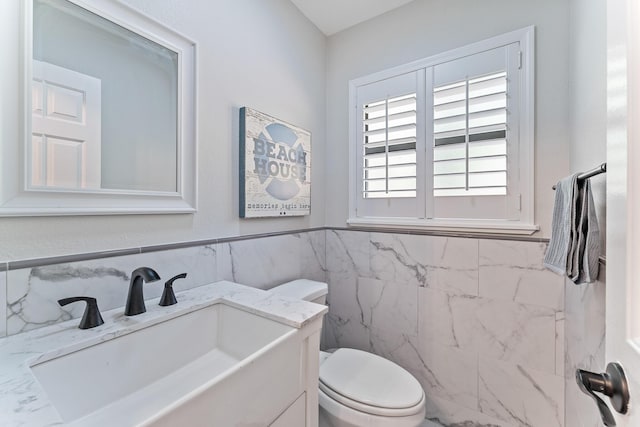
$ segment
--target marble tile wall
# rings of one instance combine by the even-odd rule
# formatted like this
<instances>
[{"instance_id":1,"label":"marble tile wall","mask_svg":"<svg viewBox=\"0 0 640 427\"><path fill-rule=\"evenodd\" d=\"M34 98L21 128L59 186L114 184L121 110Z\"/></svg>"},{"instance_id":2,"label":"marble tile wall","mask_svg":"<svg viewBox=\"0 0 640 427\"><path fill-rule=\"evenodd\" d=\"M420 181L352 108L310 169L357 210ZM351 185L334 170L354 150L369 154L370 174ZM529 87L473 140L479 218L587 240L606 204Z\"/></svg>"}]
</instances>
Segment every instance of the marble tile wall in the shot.
<instances>
[{"instance_id":1,"label":"marble tile wall","mask_svg":"<svg viewBox=\"0 0 640 427\"><path fill-rule=\"evenodd\" d=\"M0 335L14 334L82 315L82 303L59 308L57 299L75 295L96 296L102 311L124 305L131 271L142 264L155 268L164 280L185 270L190 276L175 283L177 291L224 279L264 289L300 277L329 282L329 309L323 333L322 347L352 347L374 352L395 361L416 376L426 390L428 419L446 426L471 426L594 427L599 424L593 403L574 386L573 373L577 367L601 371L604 365L604 283L577 287L541 267L545 243L413 235L330 229L226 242L194 247L6 271L0 271L0 307L6 307L7 316L0 315ZM145 297L160 296L163 282L145 285Z\"/></svg>"},{"instance_id":2,"label":"marble tile wall","mask_svg":"<svg viewBox=\"0 0 640 427\"><path fill-rule=\"evenodd\" d=\"M600 416L592 399L580 391L575 381L575 370L579 368L597 372L604 372L606 367L605 354L605 268L601 268L598 282L587 286L577 286L567 279L566 296L565 342L566 347L565 364L565 375L566 427L601 427Z\"/></svg>"},{"instance_id":3,"label":"marble tile wall","mask_svg":"<svg viewBox=\"0 0 640 427\"><path fill-rule=\"evenodd\" d=\"M253 239L242 240L219 244L218 249L219 268L218 280L228 280L263 289L291 280L302 278L325 281L325 250L324 246L325 230Z\"/></svg>"},{"instance_id":4,"label":"marble tile wall","mask_svg":"<svg viewBox=\"0 0 640 427\"><path fill-rule=\"evenodd\" d=\"M330 308L325 327L324 347L353 347L373 352L393 360L414 374L422 384L428 397L428 419L447 426L520 426L547 427L564 426L564 320L564 279L544 269L541 262L547 245L539 243L336 230L326 230L326 261Z\"/></svg>"},{"instance_id":5,"label":"marble tile wall","mask_svg":"<svg viewBox=\"0 0 640 427\"><path fill-rule=\"evenodd\" d=\"M169 250L143 253L93 260L58 264L5 271L0 271L0 307L6 307L6 316L0 316L0 334L15 334L69 319L81 317L84 310L84 304L72 304L62 308L56 303L59 298L83 295L97 298L100 310L107 310L125 305L131 273L136 267L147 266L154 268L164 280L145 285L144 291L146 299L161 296L164 281L177 274L187 271L188 277L175 282L174 289L178 291L225 279L261 288L267 288L286 281L301 277L324 281L324 230L295 234L260 238Z\"/></svg>"},{"instance_id":6,"label":"marble tile wall","mask_svg":"<svg viewBox=\"0 0 640 427\"><path fill-rule=\"evenodd\" d=\"M4 271L0 271L0 337L6 336L7 332L6 315L1 315L5 313L1 310L6 309L7 285L6 278L8 272Z\"/></svg>"}]
</instances>

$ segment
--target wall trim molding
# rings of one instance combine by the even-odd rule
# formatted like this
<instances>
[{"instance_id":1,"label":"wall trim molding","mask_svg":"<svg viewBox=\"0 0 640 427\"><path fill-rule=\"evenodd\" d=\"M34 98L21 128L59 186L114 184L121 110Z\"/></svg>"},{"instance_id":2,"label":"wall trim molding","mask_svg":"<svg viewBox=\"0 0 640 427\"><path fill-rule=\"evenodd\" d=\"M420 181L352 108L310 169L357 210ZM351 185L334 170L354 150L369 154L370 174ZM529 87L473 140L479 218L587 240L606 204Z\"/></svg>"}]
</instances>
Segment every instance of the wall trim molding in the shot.
<instances>
[{"instance_id":1,"label":"wall trim molding","mask_svg":"<svg viewBox=\"0 0 640 427\"><path fill-rule=\"evenodd\" d=\"M550 238L535 237L524 235L520 235L492 233L479 232L459 231L451 231L408 229L389 228L358 226L351 226L349 227L325 227L325 229L330 230L359 231L377 233L388 233L414 235L436 236L445 237L468 238L492 240L501 240L520 241L542 243L548 243Z\"/></svg>"},{"instance_id":2,"label":"wall trim molding","mask_svg":"<svg viewBox=\"0 0 640 427\"><path fill-rule=\"evenodd\" d=\"M468 232L427 230L409 230L373 227L336 227L325 226L319 227L234 236L230 237L206 239L137 247L66 255L0 262L0 271L15 270L57 264L75 262L154 252L177 249L226 243L263 238L305 233L324 230L335 231L345 231L400 234L447 237L518 241L541 243L548 243L550 239L529 236L493 234Z\"/></svg>"}]
</instances>

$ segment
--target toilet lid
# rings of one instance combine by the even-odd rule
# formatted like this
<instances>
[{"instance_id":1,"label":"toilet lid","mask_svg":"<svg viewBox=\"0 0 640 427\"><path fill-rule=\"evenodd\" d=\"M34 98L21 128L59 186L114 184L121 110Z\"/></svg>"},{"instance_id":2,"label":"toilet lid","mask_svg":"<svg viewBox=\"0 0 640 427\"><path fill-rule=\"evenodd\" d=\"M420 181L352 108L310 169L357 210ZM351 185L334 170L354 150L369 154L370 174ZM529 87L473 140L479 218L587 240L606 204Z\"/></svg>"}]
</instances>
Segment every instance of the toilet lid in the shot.
<instances>
[{"instance_id":1,"label":"toilet lid","mask_svg":"<svg viewBox=\"0 0 640 427\"><path fill-rule=\"evenodd\" d=\"M388 409L405 409L414 407L423 401L423 391L418 381L406 370L392 362L376 355L358 350L345 348L337 350L332 354L321 364L319 378L321 383L336 394L343 396L350 400L369 406Z\"/></svg>"}]
</instances>

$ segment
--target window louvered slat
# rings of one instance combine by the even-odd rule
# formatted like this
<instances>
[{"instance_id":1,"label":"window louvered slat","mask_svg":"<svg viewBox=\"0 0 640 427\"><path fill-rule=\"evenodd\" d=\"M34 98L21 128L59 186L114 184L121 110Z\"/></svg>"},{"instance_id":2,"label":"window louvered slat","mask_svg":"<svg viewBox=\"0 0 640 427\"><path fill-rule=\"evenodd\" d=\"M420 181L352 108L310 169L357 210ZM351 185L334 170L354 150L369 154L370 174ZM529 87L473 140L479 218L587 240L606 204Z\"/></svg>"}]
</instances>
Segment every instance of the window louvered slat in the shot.
<instances>
[{"instance_id":1,"label":"window louvered slat","mask_svg":"<svg viewBox=\"0 0 640 427\"><path fill-rule=\"evenodd\" d=\"M417 170L416 165L416 93L386 99L365 105L363 109L363 154L364 158L363 177L363 198L379 198L416 197L417 182L416 177Z\"/></svg>"},{"instance_id":2,"label":"window louvered slat","mask_svg":"<svg viewBox=\"0 0 640 427\"><path fill-rule=\"evenodd\" d=\"M457 196L505 195L507 190L507 143L506 139L507 107L507 81L505 72L500 72L434 88L434 197Z\"/></svg>"}]
</instances>

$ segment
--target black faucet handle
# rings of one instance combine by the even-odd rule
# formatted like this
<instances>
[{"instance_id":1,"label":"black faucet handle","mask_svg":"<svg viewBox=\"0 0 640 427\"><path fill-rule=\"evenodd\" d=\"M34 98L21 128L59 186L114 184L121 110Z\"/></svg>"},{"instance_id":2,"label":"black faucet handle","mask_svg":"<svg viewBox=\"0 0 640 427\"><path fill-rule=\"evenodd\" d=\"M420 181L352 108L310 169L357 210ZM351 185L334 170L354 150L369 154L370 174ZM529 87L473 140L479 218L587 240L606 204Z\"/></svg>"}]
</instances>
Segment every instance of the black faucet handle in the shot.
<instances>
[{"instance_id":1,"label":"black faucet handle","mask_svg":"<svg viewBox=\"0 0 640 427\"><path fill-rule=\"evenodd\" d=\"M173 277L165 282L164 290L159 303L160 306L168 306L176 304L177 302L173 288L173 282L178 279L186 278L188 273L182 273Z\"/></svg>"},{"instance_id":2,"label":"black faucet handle","mask_svg":"<svg viewBox=\"0 0 640 427\"><path fill-rule=\"evenodd\" d=\"M79 325L79 329L89 329L103 324L104 322L99 310L96 299L92 297L79 296L77 297L71 297L58 300L59 306L65 306L71 303L82 301L86 302L86 305L84 313Z\"/></svg>"}]
</instances>

